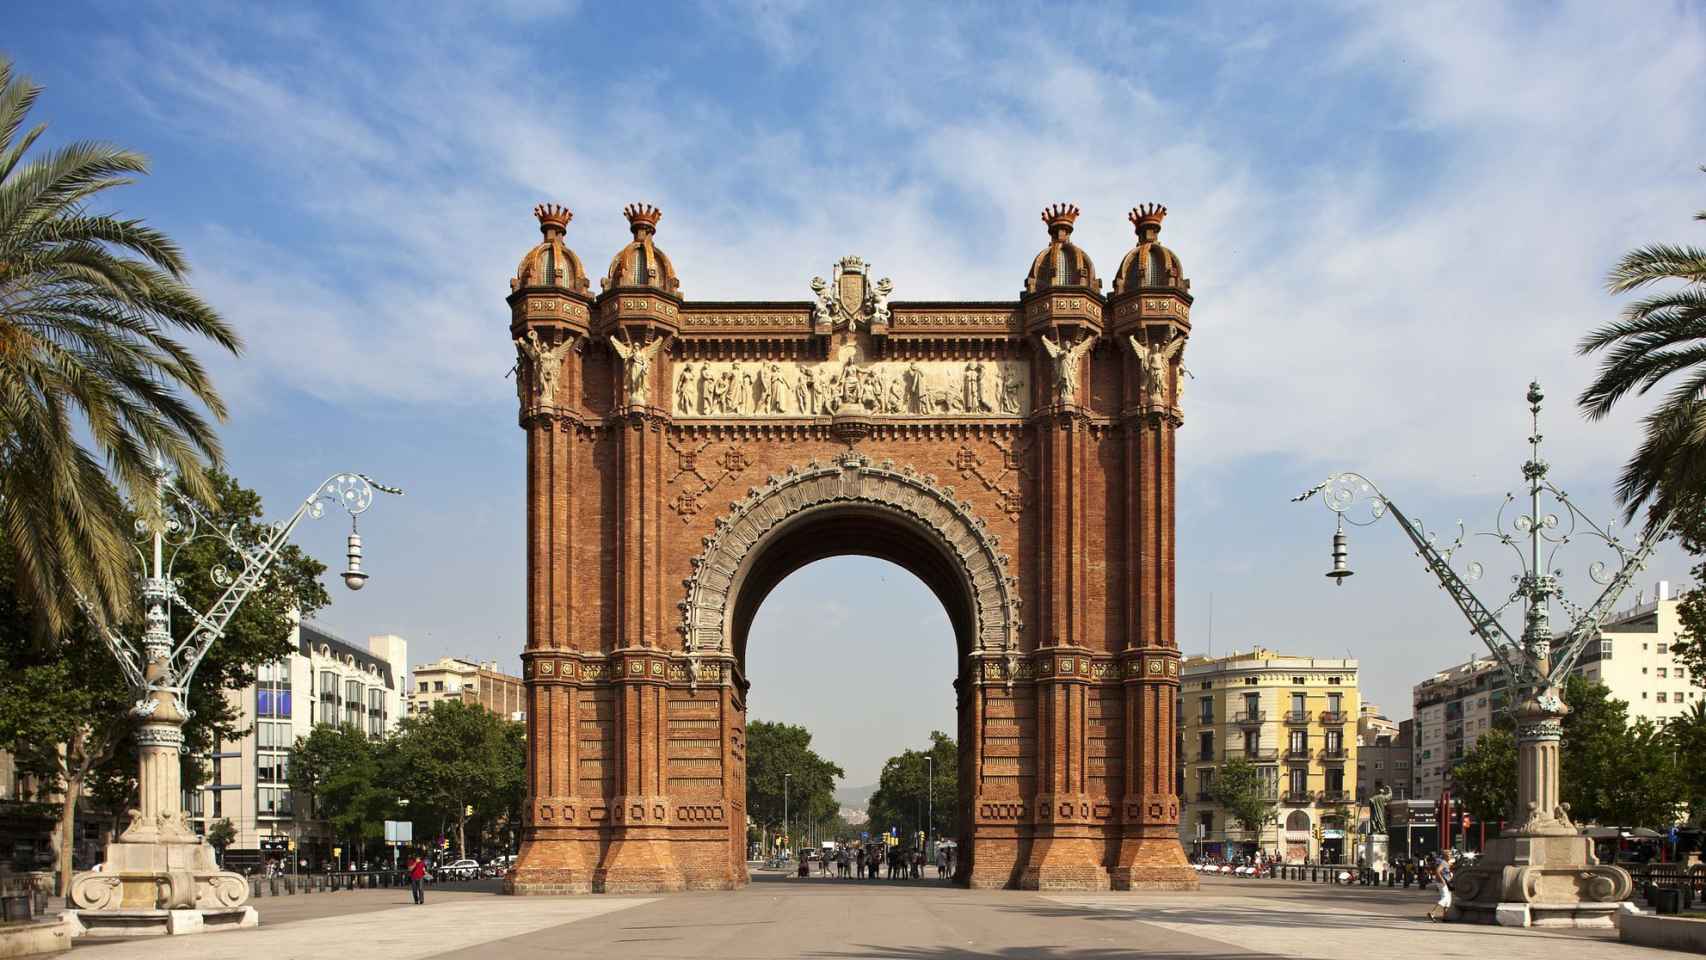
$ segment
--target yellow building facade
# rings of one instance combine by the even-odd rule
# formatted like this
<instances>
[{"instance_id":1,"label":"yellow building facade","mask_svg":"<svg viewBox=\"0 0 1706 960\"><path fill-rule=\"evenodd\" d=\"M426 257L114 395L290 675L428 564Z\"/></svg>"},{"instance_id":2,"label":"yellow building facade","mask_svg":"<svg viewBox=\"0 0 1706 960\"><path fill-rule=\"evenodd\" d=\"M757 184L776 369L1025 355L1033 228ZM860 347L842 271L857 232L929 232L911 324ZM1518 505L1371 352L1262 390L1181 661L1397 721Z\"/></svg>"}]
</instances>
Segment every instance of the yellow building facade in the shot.
<instances>
[{"instance_id":1,"label":"yellow building facade","mask_svg":"<svg viewBox=\"0 0 1706 960\"><path fill-rule=\"evenodd\" d=\"M1360 709L1357 660L1287 656L1259 647L1221 657L1192 656L1182 663L1179 704L1179 792L1183 805L1180 821L1181 842L1193 856L1220 857L1261 850L1291 862L1355 862L1357 721ZM1274 815L1258 832L1236 822L1214 798L1214 780L1226 762L1239 757L1258 767Z\"/></svg>"}]
</instances>

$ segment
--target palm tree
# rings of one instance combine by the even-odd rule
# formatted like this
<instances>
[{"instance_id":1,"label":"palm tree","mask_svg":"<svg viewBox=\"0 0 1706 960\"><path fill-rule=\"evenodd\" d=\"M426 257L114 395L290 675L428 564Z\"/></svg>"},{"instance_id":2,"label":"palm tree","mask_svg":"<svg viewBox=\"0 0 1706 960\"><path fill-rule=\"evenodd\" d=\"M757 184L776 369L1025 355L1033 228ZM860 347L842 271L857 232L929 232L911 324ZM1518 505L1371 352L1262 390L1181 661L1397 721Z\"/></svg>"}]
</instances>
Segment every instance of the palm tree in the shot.
<instances>
[{"instance_id":1,"label":"palm tree","mask_svg":"<svg viewBox=\"0 0 1706 960\"><path fill-rule=\"evenodd\" d=\"M144 510L152 508L155 457L179 471L191 491L208 495L204 464L219 462L219 444L205 412L222 421L226 411L201 364L174 335L202 336L234 354L241 350L238 335L184 283L185 259L170 238L139 221L89 211L94 196L148 170L143 156L100 142L73 142L24 160L45 126L24 129L25 119L41 90L0 57L0 548L12 552L21 592L53 633L63 627L72 596L84 595L102 616L122 609L130 591L128 531L120 529L123 491Z\"/></svg>"},{"instance_id":2,"label":"palm tree","mask_svg":"<svg viewBox=\"0 0 1706 960\"><path fill-rule=\"evenodd\" d=\"M1629 520L1648 504L1650 523L1695 494L1706 480L1706 249L1689 245L1658 244L1639 248L1625 255L1606 280L1611 293L1628 293L1673 281L1679 283L1626 305L1620 318L1582 339L1577 351L1584 355L1606 350L1597 379L1584 390L1578 401L1591 419L1603 418L1630 390L1642 395L1674 375L1680 376L1659 406L1645 418L1645 437L1619 477L1617 492ZM1706 210L1694 217L1706 221Z\"/></svg>"}]
</instances>

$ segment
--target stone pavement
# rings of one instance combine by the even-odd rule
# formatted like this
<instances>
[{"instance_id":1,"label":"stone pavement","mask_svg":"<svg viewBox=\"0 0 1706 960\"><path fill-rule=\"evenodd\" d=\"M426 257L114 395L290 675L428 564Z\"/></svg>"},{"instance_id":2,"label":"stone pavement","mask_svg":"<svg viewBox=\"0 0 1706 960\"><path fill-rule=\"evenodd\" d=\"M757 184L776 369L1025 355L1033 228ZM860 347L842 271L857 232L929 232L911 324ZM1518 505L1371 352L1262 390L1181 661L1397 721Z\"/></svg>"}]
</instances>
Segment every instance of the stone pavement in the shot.
<instances>
[{"instance_id":1,"label":"stone pavement","mask_svg":"<svg viewBox=\"0 0 1706 960\"><path fill-rule=\"evenodd\" d=\"M1274 956L1345 960L1473 957L1512 960L1676 960L1677 954L1622 945L1609 936L1434 924L1422 918L1431 898L1416 891L1331 887L1268 881L1208 880L1198 894L1054 894L962 890L927 881L873 882L759 875L747 891L646 897L510 898L475 889L436 892L422 908L407 903L407 891L363 891L261 901L262 928L171 940L78 946L72 953L100 960L155 958L163 947L174 960L238 957L272 960L373 957L385 960L466 960L584 956L604 958L810 958L814 960L968 960L979 957L1084 960L1141 957L1157 960L1217 960Z\"/></svg>"}]
</instances>

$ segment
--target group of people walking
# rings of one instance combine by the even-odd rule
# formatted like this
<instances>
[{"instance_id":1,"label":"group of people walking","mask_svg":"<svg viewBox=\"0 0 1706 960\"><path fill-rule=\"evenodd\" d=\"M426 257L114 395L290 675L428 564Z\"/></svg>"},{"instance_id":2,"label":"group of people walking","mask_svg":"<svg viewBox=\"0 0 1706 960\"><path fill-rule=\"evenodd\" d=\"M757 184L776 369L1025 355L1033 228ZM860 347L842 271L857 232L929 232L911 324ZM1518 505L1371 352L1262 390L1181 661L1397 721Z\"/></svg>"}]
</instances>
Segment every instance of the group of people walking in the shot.
<instances>
[{"instance_id":1,"label":"group of people walking","mask_svg":"<svg viewBox=\"0 0 1706 960\"><path fill-rule=\"evenodd\" d=\"M911 847L866 845L861 847L841 846L821 851L816 858L820 876L829 876L832 865L838 878L876 879L886 871L886 879L923 879L927 856L922 850ZM953 847L943 846L938 848L934 863L938 880L953 876ZM797 876L809 878L812 858L807 856L798 861Z\"/></svg>"}]
</instances>

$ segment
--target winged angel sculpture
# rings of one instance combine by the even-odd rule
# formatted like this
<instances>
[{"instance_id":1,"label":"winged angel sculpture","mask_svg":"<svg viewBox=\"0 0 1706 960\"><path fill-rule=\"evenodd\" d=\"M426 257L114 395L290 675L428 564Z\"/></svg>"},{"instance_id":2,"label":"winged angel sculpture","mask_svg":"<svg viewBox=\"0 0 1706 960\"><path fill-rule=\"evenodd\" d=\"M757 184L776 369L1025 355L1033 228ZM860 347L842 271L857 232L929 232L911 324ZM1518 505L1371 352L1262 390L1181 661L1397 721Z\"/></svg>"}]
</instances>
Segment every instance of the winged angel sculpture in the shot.
<instances>
[{"instance_id":1,"label":"winged angel sculpture","mask_svg":"<svg viewBox=\"0 0 1706 960\"><path fill-rule=\"evenodd\" d=\"M1163 346L1148 347L1139 336L1131 335L1128 340L1143 372L1148 401L1153 404L1161 405L1166 403L1167 374L1173 359L1181 354L1187 338L1177 335ZM1184 378L1190 374L1181 366L1179 382L1175 397L1175 406L1182 401Z\"/></svg>"},{"instance_id":2,"label":"winged angel sculpture","mask_svg":"<svg viewBox=\"0 0 1706 960\"><path fill-rule=\"evenodd\" d=\"M553 405L562 367L562 357L574 338L569 335L553 346L546 346L540 339L536 330L529 329L524 338L516 338L514 342L520 354L530 367L530 376L525 380L518 372L517 385L525 404L526 382L530 382L542 406Z\"/></svg>"},{"instance_id":3,"label":"winged angel sculpture","mask_svg":"<svg viewBox=\"0 0 1706 960\"><path fill-rule=\"evenodd\" d=\"M1095 337L1085 336L1075 344L1070 345L1052 340L1045 334L1040 337L1043 346L1053 362L1053 386L1056 403L1074 403L1078 390L1081 358L1094 342Z\"/></svg>"},{"instance_id":4,"label":"winged angel sculpture","mask_svg":"<svg viewBox=\"0 0 1706 960\"><path fill-rule=\"evenodd\" d=\"M647 396L652 368L658 350L662 342L662 338L655 338L642 345L612 337L609 343L624 363L625 383L629 406L644 406L647 402Z\"/></svg>"}]
</instances>

